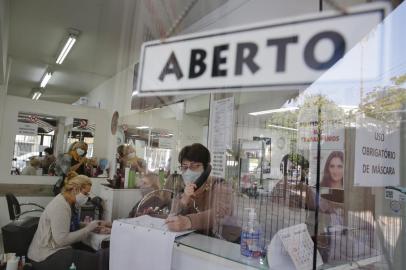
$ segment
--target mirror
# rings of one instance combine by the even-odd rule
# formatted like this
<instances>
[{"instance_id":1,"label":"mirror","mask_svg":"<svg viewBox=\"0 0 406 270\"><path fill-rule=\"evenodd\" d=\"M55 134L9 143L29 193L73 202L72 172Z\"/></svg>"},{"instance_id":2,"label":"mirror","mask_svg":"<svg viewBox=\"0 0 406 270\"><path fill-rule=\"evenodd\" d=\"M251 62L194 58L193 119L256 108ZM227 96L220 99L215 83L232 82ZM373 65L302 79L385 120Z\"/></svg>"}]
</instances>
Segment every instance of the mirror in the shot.
<instances>
[{"instance_id":1,"label":"mirror","mask_svg":"<svg viewBox=\"0 0 406 270\"><path fill-rule=\"evenodd\" d=\"M87 159L93 157L95 125L86 119L61 117L30 112L18 112L18 122L14 144L14 148L11 167L11 175L41 176L53 176L58 174L56 168L56 160L69 151L70 146L75 142L82 141L88 145L88 149L86 155Z\"/></svg>"},{"instance_id":2,"label":"mirror","mask_svg":"<svg viewBox=\"0 0 406 270\"><path fill-rule=\"evenodd\" d=\"M152 128L145 126L127 126L125 124L123 129L124 135L124 141L127 145L131 145L133 146L138 157L145 161L148 171L159 173L162 169L165 173L169 173L171 164L171 158L172 152L175 147L174 134L168 130L156 128Z\"/></svg>"},{"instance_id":3,"label":"mirror","mask_svg":"<svg viewBox=\"0 0 406 270\"><path fill-rule=\"evenodd\" d=\"M60 128L60 124L64 122L65 118L26 112L18 112L18 125L15 138L14 147L14 152L12 160L11 174L16 175L45 175L52 174L52 165L53 167L58 152L62 152L62 145L63 145Z\"/></svg>"}]
</instances>

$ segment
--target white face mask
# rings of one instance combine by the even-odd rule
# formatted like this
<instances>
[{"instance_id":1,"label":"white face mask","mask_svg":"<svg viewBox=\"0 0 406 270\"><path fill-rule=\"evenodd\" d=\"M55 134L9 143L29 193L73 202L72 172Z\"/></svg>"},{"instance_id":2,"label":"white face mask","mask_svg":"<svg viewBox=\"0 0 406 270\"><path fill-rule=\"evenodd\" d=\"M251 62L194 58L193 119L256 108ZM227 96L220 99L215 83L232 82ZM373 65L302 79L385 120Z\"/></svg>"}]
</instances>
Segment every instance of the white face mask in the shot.
<instances>
[{"instance_id":1,"label":"white face mask","mask_svg":"<svg viewBox=\"0 0 406 270\"><path fill-rule=\"evenodd\" d=\"M136 157L136 156L135 152L130 153L128 154L128 158L130 158L131 159Z\"/></svg>"},{"instance_id":2,"label":"white face mask","mask_svg":"<svg viewBox=\"0 0 406 270\"><path fill-rule=\"evenodd\" d=\"M83 156L85 153L85 151L83 149L79 148L77 148L76 151L79 156Z\"/></svg>"},{"instance_id":3,"label":"white face mask","mask_svg":"<svg viewBox=\"0 0 406 270\"><path fill-rule=\"evenodd\" d=\"M190 169L188 169L184 172L182 172L182 177L185 183L194 183L200 176L203 172L204 171L193 171Z\"/></svg>"},{"instance_id":4,"label":"white face mask","mask_svg":"<svg viewBox=\"0 0 406 270\"><path fill-rule=\"evenodd\" d=\"M76 203L75 203L77 207L79 207L85 204L86 204L86 203L88 200L88 196L87 196L80 192L80 194L79 192L76 196Z\"/></svg>"}]
</instances>

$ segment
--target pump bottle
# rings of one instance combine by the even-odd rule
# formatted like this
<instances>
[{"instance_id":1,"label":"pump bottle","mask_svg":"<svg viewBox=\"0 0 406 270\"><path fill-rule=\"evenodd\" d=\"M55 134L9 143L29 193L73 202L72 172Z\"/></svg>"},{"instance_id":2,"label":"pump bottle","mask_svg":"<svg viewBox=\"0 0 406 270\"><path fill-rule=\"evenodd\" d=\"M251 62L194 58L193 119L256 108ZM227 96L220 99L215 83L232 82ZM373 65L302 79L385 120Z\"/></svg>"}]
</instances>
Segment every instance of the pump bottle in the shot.
<instances>
[{"instance_id":1,"label":"pump bottle","mask_svg":"<svg viewBox=\"0 0 406 270\"><path fill-rule=\"evenodd\" d=\"M241 254L248 257L260 257L262 254L262 250L260 244L260 230L259 225L257 221L257 215L254 208L247 208L248 212L248 216L245 220L242 230L241 235L241 242L240 246Z\"/></svg>"}]
</instances>

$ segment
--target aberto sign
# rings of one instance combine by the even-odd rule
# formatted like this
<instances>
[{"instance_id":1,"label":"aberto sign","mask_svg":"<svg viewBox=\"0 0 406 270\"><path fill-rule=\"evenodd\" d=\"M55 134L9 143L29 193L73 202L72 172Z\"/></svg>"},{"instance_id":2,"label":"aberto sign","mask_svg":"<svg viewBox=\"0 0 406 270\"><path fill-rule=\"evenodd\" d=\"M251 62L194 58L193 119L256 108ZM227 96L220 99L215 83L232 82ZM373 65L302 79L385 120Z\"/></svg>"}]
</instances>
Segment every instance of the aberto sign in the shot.
<instances>
[{"instance_id":1,"label":"aberto sign","mask_svg":"<svg viewBox=\"0 0 406 270\"><path fill-rule=\"evenodd\" d=\"M333 13L304 18L294 21L251 25L243 27L181 36L162 41L155 41L144 43L142 49L137 85L138 95L142 96L183 94L201 92L224 92L245 89L264 89L271 90L305 86L310 84L326 70L332 66L367 33L383 19L384 13L384 7L353 12L344 16Z\"/></svg>"}]
</instances>

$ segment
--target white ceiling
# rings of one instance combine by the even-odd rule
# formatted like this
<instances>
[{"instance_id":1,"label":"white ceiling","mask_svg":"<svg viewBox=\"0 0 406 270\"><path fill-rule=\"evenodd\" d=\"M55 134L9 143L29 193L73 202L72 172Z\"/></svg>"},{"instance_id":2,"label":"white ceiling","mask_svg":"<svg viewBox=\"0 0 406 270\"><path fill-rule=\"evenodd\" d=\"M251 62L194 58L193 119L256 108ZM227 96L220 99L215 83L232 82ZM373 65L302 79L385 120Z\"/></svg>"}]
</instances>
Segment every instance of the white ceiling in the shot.
<instances>
[{"instance_id":1,"label":"white ceiling","mask_svg":"<svg viewBox=\"0 0 406 270\"><path fill-rule=\"evenodd\" d=\"M11 61L11 67L8 90L8 94L26 97L30 97L31 88L37 87L47 67L53 68L54 73L41 99L66 103L71 103L83 96L114 75L125 68L132 65L137 60L130 58L137 56L131 51L138 50L143 40L134 41L134 36L142 40L145 36L133 32L142 29L136 24L149 24L139 21L137 9L148 7L151 31L153 35L158 36L157 19L168 30L184 10L193 0L147 0L142 1L132 0L38 0L33 1L13 0L10 3L10 31L8 55ZM198 0L180 26L177 32L188 26L228 0ZM78 41L62 65L54 65L56 55L63 39L66 37L68 28L80 29L81 33Z\"/></svg>"}]
</instances>

